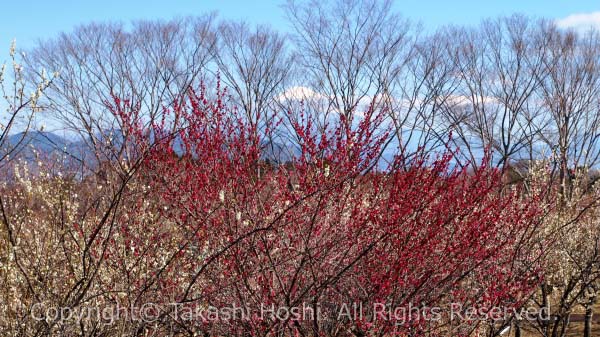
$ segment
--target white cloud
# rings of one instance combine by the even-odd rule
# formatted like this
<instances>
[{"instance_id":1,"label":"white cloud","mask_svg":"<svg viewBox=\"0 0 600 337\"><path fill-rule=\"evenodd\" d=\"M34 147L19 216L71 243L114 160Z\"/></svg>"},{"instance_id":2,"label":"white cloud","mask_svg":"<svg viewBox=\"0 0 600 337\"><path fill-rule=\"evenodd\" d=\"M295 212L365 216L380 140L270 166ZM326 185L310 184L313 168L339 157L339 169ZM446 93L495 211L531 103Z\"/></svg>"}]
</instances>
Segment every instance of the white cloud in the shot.
<instances>
[{"instance_id":1,"label":"white cloud","mask_svg":"<svg viewBox=\"0 0 600 337\"><path fill-rule=\"evenodd\" d=\"M281 94L275 98L280 101L291 100L298 100L296 101L305 100L311 100L322 99L326 98L326 96L315 91L310 88L302 86L294 86L287 89Z\"/></svg>"},{"instance_id":2,"label":"white cloud","mask_svg":"<svg viewBox=\"0 0 600 337\"><path fill-rule=\"evenodd\" d=\"M447 98L447 102L456 106L466 106L476 103L480 105L482 104L486 104L499 103L499 100L497 98L490 96L485 96L481 97L481 96L472 97L468 95L449 95ZM475 103L472 100L475 99Z\"/></svg>"},{"instance_id":3,"label":"white cloud","mask_svg":"<svg viewBox=\"0 0 600 337\"><path fill-rule=\"evenodd\" d=\"M579 30L585 30L589 29L593 27L599 29L600 29L600 10L595 12L585 13L581 13L573 14L561 19L556 20L556 24L561 28L573 28Z\"/></svg>"}]
</instances>

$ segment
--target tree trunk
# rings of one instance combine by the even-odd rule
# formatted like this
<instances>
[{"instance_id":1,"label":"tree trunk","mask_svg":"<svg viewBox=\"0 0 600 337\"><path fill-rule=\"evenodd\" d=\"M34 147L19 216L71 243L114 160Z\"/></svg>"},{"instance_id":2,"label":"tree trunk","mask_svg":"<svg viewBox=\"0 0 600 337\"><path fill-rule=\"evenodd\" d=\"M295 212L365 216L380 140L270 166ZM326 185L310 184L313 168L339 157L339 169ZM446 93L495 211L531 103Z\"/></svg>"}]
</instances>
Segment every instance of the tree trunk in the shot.
<instances>
[{"instance_id":1,"label":"tree trunk","mask_svg":"<svg viewBox=\"0 0 600 337\"><path fill-rule=\"evenodd\" d=\"M590 337L592 336L591 332L591 328L593 315L593 309L591 304L590 304L586 306L585 316L584 331L584 337Z\"/></svg>"}]
</instances>

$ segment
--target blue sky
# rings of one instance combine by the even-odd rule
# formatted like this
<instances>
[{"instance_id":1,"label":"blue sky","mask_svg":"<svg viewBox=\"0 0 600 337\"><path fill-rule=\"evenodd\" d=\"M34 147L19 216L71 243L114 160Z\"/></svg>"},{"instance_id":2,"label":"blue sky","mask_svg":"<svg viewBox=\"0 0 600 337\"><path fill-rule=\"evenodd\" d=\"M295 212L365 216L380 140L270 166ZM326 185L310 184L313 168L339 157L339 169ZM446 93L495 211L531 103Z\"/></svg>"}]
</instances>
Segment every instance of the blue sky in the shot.
<instances>
[{"instance_id":1,"label":"blue sky","mask_svg":"<svg viewBox=\"0 0 600 337\"><path fill-rule=\"evenodd\" d=\"M128 22L139 19L167 19L179 16L191 16L217 12L220 18L233 19L243 19L252 23L269 24L282 31L290 31L282 5L287 0L0 0L0 65L9 59L9 48L12 40L16 39L18 49L27 49L33 47L38 39L45 39L55 37L61 32L70 31L76 26L92 22ZM427 31L432 31L441 26L449 24L466 25L475 25L485 18L521 13L536 17L544 17L558 20L564 26L584 26L593 24L600 28L600 0L487 0L395 0L394 9L405 17L421 23ZM0 107L5 103L0 100Z\"/></svg>"},{"instance_id":2,"label":"blue sky","mask_svg":"<svg viewBox=\"0 0 600 337\"><path fill-rule=\"evenodd\" d=\"M45 39L53 37L64 31L70 31L76 26L94 21L99 22L113 21L126 23L138 19L167 19L179 16L193 16L217 11L219 17L229 19L244 19L251 23L270 24L275 28L284 31L290 31L282 6L285 0L0 0L0 65L9 59L8 52L11 41L16 38L18 49L27 49L33 46L38 39ZM594 25L600 28L600 0L487 0L395 0L394 9L405 17L421 23L428 32L446 24L475 25L483 19L516 13L522 13L535 17L544 17L557 20L561 26L578 27L582 28ZM5 103L0 100L0 108Z\"/></svg>"},{"instance_id":3,"label":"blue sky","mask_svg":"<svg viewBox=\"0 0 600 337\"><path fill-rule=\"evenodd\" d=\"M6 52L12 39L16 39L19 47L24 48L30 47L37 39L52 37L62 31L68 31L77 25L93 21L122 21L126 22L137 19L158 18L170 18L176 16L196 15L217 10L221 18L244 19L256 23L268 23L279 29L286 30L287 25L281 5L284 1L276 0L135 0L104 0L100 1L78 0L0 0L0 62L5 59ZM475 24L483 18L510 14L515 12L524 13L532 16L559 19L575 14L584 14L577 17L571 17L571 22L594 22L600 26L600 2L596 0L557 1L529 0L508 0L498 1L456 0L452 1L434 0L396 0L395 9L412 20L421 21L426 29L432 29L445 24ZM594 16L589 14L594 12L599 12Z\"/></svg>"}]
</instances>

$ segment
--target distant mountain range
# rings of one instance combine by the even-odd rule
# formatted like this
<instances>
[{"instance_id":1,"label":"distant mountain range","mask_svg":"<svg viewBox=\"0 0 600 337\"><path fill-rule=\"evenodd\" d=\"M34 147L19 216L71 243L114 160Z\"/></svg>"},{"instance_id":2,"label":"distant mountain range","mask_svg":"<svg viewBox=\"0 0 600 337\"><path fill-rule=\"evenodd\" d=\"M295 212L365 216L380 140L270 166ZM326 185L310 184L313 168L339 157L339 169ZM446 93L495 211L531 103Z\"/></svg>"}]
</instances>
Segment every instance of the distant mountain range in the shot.
<instances>
[{"instance_id":1,"label":"distant mountain range","mask_svg":"<svg viewBox=\"0 0 600 337\"><path fill-rule=\"evenodd\" d=\"M10 135L7 141L0 150L0 154L6 154L8 150L16 147L16 150L12 152L11 156L23 159L28 162L36 161L41 158L65 158L65 160L85 161L88 166L92 166L96 159L92 150L88 143L82 140L70 139L51 132L39 131L32 131L25 133L21 133ZM264 142L261 158L267 160L277 163L283 163L291 161L293 157L298 155L299 151L295 147L273 142L270 143ZM109 134L111 135L114 146L119 146L122 142L123 137L119 129L111 132L106 132L104 136L97 138L101 140ZM182 146L180 140L175 140L174 147L176 153L182 153Z\"/></svg>"},{"instance_id":2,"label":"distant mountain range","mask_svg":"<svg viewBox=\"0 0 600 337\"><path fill-rule=\"evenodd\" d=\"M26 133L19 133L10 135L5 143L0 149L0 153L5 154L11 149L11 156L23 159L27 161L32 161L41 158L64 156L80 161L87 160L93 157L91 149L81 140L77 141L66 138L51 132L37 131L31 131Z\"/></svg>"}]
</instances>

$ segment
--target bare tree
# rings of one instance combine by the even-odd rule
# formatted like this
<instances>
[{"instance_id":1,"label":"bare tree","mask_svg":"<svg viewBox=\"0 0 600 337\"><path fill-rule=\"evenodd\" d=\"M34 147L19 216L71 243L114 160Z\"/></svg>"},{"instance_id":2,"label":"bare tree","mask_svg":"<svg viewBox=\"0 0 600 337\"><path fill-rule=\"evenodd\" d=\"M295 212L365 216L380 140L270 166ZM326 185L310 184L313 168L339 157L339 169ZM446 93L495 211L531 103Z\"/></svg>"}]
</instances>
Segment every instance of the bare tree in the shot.
<instances>
[{"instance_id":1,"label":"bare tree","mask_svg":"<svg viewBox=\"0 0 600 337\"><path fill-rule=\"evenodd\" d=\"M121 151L127 147L119 146L128 136L121 133L122 127L106 111L106 103L113 103L114 96L125 99L145 116L147 121L156 120L165 106L180 98L181 93L200 80L203 69L212 57L210 51L215 45L215 36L213 30L214 15L172 20L167 22L153 21L134 22L131 29L127 29L121 24L91 24L79 27L73 33L64 33L55 39L42 42L28 54L27 64L35 68L40 67L60 70L60 77L48 90L48 109L68 130L78 133L93 151L97 161L124 159L127 155Z\"/></svg>"},{"instance_id":2,"label":"bare tree","mask_svg":"<svg viewBox=\"0 0 600 337\"><path fill-rule=\"evenodd\" d=\"M448 139L448 133L451 129L445 122L443 115L448 106L453 104L453 97L460 80L454 76L455 67L451 59L451 45L446 32L442 31L419 40L409 46L410 50L403 58L399 60L386 88L387 92L383 96L384 107L389 111L395 133L395 140L404 153L408 154L420 147L430 150L436 149L438 145L446 143Z\"/></svg>"},{"instance_id":3,"label":"bare tree","mask_svg":"<svg viewBox=\"0 0 600 337\"><path fill-rule=\"evenodd\" d=\"M547 47L541 38L537 23L525 17L516 15L492 21L486 21L477 29L456 29L452 32L455 42L452 59L456 68L456 76L460 80L460 84L453 98L445 111L447 122L454 131L455 140L473 162L482 155L482 149L488 147L493 151L495 165L506 166L511 160L532 159L532 147L535 137L539 132L537 121L541 113L539 105L533 101L539 84L539 79L544 77L542 64Z\"/></svg>"},{"instance_id":4,"label":"bare tree","mask_svg":"<svg viewBox=\"0 0 600 337\"><path fill-rule=\"evenodd\" d=\"M261 120L269 118L269 110L274 109L274 101L284 90L294 65L292 57L289 52L283 35L265 26L251 27L246 23L240 22L224 22L219 26L217 48L213 49L213 56L220 72L224 76L226 83L232 90L238 104L244 111L249 121L256 126L260 126Z\"/></svg>"},{"instance_id":5,"label":"bare tree","mask_svg":"<svg viewBox=\"0 0 600 337\"><path fill-rule=\"evenodd\" d=\"M314 108L326 119L331 112L337 112L351 121L353 112L362 104L367 105L373 101L376 104L381 103L383 95L389 92L388 87L398 71L399 63L404 61L401 56L405 46L411 42L409 36L410 25L391 11L391 1L380 2L359 0L325 2L312 1L304 2L289 1L286 7L289 18L295 30L294 38L300 70L307 77L300 79L301 85L310 88L310 92L318 93L322 104Z\"/></svg>"},{"instance_id":6,"label":"bare tree","mask_svg":"<svg viewBox=\"0 0 600 337\"><path fill-rule=\"evenodd\" d=\"M562 31L551 25L544 27L544 34L548 37L550 45L548 54L544 61L543 66L548 75L539 79L540 83L539 97L541 105L548 115L550 122L541 139L552 151L558 170L558 176L562 189L562 194L565 198L569 199L571 180L575 169L579 167L590 168L597 164L600 157L600 98L600 35L595 31L591 31L583 35L579 35L572 31Z\"/></svg>"}]
</instances>

